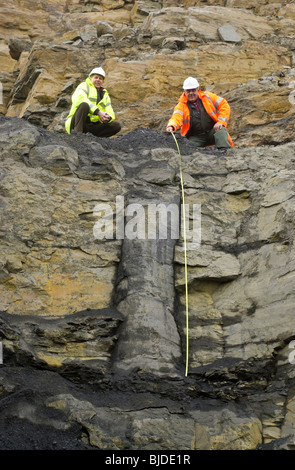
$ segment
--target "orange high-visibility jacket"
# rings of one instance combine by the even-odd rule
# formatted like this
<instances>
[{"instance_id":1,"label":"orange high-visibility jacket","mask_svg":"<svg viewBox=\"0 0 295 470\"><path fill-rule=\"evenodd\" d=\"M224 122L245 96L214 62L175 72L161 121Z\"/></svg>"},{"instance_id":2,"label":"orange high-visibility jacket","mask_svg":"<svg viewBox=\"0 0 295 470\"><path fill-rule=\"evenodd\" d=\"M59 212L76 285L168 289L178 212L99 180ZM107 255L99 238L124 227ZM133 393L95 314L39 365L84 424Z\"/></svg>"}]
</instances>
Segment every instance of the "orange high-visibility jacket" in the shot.
<instances>
[{"instance_id":1,"label":"orange high-visibility jacket","mask_svg":"<svg viewBox=\"0 0 295 470\"><path fill-rule=\"evenodd\" d=\"M215 122L219 122L225 127L227 127L229 121L230 113L230 107L227 101L223 98L213 93L208 91L204 92L199 89L199 97L201 100L207 113ZM184 136L186 135L190 128L190 112L187 103L187 98L184 91L180 98L178 103L174 109L173 114L168 123L167 126L173 126L175 131L181 127L181 135ZM229 134L228 136L230 145L233 146L233 142Z\"/></svg>"}]
</instances>

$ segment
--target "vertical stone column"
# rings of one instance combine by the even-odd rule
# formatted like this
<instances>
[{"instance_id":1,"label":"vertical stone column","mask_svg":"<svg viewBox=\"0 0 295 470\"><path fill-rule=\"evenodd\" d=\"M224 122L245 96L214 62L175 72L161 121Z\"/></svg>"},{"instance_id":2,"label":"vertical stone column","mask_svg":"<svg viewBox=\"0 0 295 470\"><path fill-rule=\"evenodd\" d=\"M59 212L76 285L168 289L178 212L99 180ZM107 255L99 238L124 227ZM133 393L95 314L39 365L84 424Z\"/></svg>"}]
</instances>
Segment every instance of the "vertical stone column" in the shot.
<instances>
[{"instance_id":1,"label":"vertical stone column","mask_svg":"<svg viewBox=\"0 0 295 470\"><path fill-rule=\"evenodd\" d=\"M177 376L181 357L181 351L180 338L174 318L174 304L175 300L174 283L174 250L176 239L172 238L170 220L167 227L167 239L159 239L158 234L156 239L131 239L126 236L127 221L125 225L125 236L122 247L121 265L119 269L116 305L118 309L125 317L118 341L114 366L116 371L129 372L134 370L159 375ZM167 194L165 205L171 204L178 207L180 198L174 194ZM144 208L146 216L148 207L146 200L136 198L131 201L146 207ZM163 204L163 200L151 200L147 203Z\"/></svg>"}]
</instances>

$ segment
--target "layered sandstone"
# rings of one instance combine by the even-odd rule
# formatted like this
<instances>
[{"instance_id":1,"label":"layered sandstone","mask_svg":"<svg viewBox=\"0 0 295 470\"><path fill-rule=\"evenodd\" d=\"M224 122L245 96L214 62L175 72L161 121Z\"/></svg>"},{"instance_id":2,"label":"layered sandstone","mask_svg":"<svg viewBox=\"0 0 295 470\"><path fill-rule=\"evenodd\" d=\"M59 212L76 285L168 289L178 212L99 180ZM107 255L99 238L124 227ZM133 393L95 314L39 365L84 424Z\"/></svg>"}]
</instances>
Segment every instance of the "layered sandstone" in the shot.
<instances>
[{"instance_id":1,"label":"layered sandstone","mask_svg":"<svg viewBox=\"0 0 295 470\"><path fill-rule=\"evenodd\" d=\"M198 150L184 138L178 141L181 152L186 205L200 209L201 237L188 237L187 250L189 303L187 331L184 265L184 244L181 231L176 239L168 230L166 237L139 237L135 214L126 211L132 207L145 211L152 206L181 207L179 156L173 138L162 132L142 129L111 139L98 139L89 135L69 136L44 130L18 118L1 118L0 129L1 155L1 204L2 210L0 272L1 313L0 318L0 337L3 348L3 363L0 370L0 394L6 410L0 416L2 429L1 448L32 448L31 438L38 448L159 449L225 449L240 450L272 447L290 449L294 447L294 365L291 358L294 321L294 143L245 149L232 149L225 153L214 149ZM100 209L108 205L116 219L108 217L108 237L99 237ZM122 208L124 236L116 225ZM60 435L59 443L52 444L50 435ZM185 376L187 351L189 372ZM25 429L20 439L16 429Z\"/></svg>"},{"instance_id":2,"label":"layered sandstone","mask_svg":"<svg viewBox=\"0 0 295 470\"><path fill-rule=\"evenodd\" d=\"M243 4L243 9L236 1L188 1L146 2L124 1L87 2L69 1L65 4L57 1L34 3L33 12L31 2L18 2L14 0L9 7L9 22L7 7L1 9L2 22L1 35L1 81L3 85L3 103L0 111L5 115L23 117L31 122L59 132L64 132L64 121L70 106L70 97L76 85L83 80L94 66L102 65L107 73L106 86L110 92L117 115L122 124L122 134L140 127L163 129L180 94L184 77L191 75L198 77L202 87L222 95L229 101L232 109L230 130L237 146L288 142L294 138L294 104L290 97L294 83L294 4L286 2L257 4L250 1ZM231 27L234 33L231 37L224 37L219 33L224 26Z\"/></svg>"},{"instance_id":3,"label":"layered sandstone","mask_svg":"<svg viewBox=\"0 0 295 470\"><path fill-rule=\"evenodd\" d=\"M0 449L217 450L294 449L295 424L294 385L294 87L294 4L290 2L239 2L235 0L91 1L78 0L37 2L14 0L0 8L1 26L0 64L3 99L0 121L0 200L1 212L0 245L0 402ZM232 108L230 131L236 146L226 152L213 149L196 149L193 144L177 136L182 158L185 203L199 208L199 238L188 240L187 251L189 307L186 315L184 238L181 230L176 237L132 237L127 228L140 229L125 209L138 207L146 224L149 208L161 205L182 209L179 157L174 139L162 132L181 91L183 79L190 74L198 77L203 87L226 97ZM102 65L108 74L106 84L123 131L113 139L98 139L90 135L70 136L64 133L63 123L69 109L71 92L93 66ZM110 211L105 225L113 236L99 237L100 206Z\"/></svg>"}]
</instances>

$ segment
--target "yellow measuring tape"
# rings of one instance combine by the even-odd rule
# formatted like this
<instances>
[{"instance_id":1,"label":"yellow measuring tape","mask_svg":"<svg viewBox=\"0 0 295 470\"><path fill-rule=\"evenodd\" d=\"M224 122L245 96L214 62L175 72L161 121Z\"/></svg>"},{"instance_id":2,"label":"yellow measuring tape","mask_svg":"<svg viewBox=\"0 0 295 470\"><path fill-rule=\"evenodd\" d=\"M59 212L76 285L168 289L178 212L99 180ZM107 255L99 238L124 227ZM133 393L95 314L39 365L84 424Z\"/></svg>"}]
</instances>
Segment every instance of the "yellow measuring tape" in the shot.
<instances>
[{"instance_id":1,"label":"yellow measuring tape","mask_svg":"<svg viewBox=\"0 0 295 470\"><path fill-rule=\"evenodd\" d=\"M183 227L184 249L185 283L185 292L186 314L186 360L185 377L188 373L189 353L189 325L188 316L189 318L188 311L188 286L187 263L187 257L186 234L186 222L185 205L184 188L182 172L182 168L181 155L177 140L173 132L172 133L173 137L178 150L179 158L180 176L182 196L183 212Z\"/></svg>"}]
</instances>

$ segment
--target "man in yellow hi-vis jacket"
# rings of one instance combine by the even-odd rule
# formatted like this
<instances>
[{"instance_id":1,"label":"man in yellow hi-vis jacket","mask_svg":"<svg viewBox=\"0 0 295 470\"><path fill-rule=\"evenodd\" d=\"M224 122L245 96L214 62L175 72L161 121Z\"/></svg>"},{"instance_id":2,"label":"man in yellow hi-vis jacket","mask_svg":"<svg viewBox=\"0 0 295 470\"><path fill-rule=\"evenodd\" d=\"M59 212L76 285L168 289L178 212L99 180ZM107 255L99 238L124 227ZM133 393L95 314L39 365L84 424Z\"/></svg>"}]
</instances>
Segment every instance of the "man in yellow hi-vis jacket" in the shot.
<instances>
[{"instance_id":1,"label":"man in yellow hi-vis jacket","mask_svg":"<svg viewBox=\"0 0 295 470\"><path fill-rule=\"evenodd\" d=\"M108 91L104 87L105 71L100 67L93 69L85 81L79 84L72 96L72 105L69 114L66 119L65 128L69 134L73 132L80 133L85 133L89 132L98 137L109 137L116 134L121 130L121 126L119 122L115 120L115 114L113 109Z\"/></svg>"}]
</instances>

